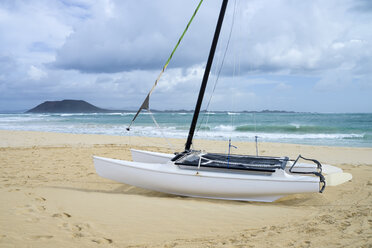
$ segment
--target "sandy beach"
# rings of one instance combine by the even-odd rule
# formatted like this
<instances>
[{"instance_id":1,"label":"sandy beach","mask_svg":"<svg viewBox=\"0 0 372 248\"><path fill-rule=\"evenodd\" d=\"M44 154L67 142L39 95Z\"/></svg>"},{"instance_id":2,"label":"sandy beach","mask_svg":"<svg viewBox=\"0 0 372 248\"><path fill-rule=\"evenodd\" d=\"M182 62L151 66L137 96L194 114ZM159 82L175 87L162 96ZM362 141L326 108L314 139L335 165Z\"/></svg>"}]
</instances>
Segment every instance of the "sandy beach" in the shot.
<instances>
[{"instance_id":1,"label":"sandy beach","mask_svg":"<svg viewBox=\"0 0 372 248\"><path fill-rule=\"evenodd\" d=\"M304 194L285 197L273 203L260 203L201 199L175 196L146 190L100 178L95 172L92 159L93 155L120 159L131 160L130 148L142 149L151 151L172 152L164 140L156 138L50 133L0 130L0 247L372 247L372 148L325 147L272 143L259 143L260 155L270 155L295 157L299 154L317 159L323 163L335 165L354 176L351 181L336 187L327 187L323 194ZM211 151L225 152L227 148L226 142L218 141L195 140L194 148ZM237 143L240 153L255 154L255 147L253 143ZM171 139L175 151L182 151L184 140Z\"/></svg>"}]
</instances>

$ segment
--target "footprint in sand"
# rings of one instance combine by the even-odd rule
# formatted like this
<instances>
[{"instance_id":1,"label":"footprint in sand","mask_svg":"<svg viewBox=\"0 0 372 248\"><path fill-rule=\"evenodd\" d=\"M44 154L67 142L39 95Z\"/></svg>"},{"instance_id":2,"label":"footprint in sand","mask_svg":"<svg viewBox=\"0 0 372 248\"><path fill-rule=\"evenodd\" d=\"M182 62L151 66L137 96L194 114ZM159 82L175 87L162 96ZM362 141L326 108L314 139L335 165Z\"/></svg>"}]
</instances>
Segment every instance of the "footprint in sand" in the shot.
<instances>
[{"instance_id":1,"label":"footprint in sand","mask_svg":"<svg viewBox=\"0 0 372 248\"><path fill-rule=\"evenodd\" d=\"M92 231L92 225L88 223L80 223L64 222L59 225L60 228L70 233L71 233L72 237L75 238L79 239L81 238L90 239L90 241L99 244L109 244L113 243L113 240L109 238L103 237L104 235L96 233L93 229ZM52 217L61 218L59 219L63 220L67 221L71 216L70 214L63 212L65 213L57 213L52 215Z\"/></svg>"},{"instance_id":2,"label":"footprint in sand","mask_svg":"<svg viewBox=\"0 0 372 248\"><path fill-rule=\"evenodd\" d=\"M29 217L31 218L27 218L26 221L31 223L35 223L39 222L40 219L36 217Z\"/></svg>"},{"instance_id":3,"label":"footprint in sand","mask_svg":"<svg viewBox=\"0 0 372 248\"><path fill-rule=\"evenodd\" d=\"M52 215L52 217L57 218L71 218L71 215L65 212L61 213L57 213Z\"/></svg>"},{"instance_id":4,"label":"footprint in sand","mask_svg":"<svg viewBox=\"0 0 372 248\"><path fill-rule=\"evenodd\" d=\"M113 240L108 238L94 238L96 239L91 239L92 242L100 244L109 244L113 243Z\"/></svg>"},{"instance_id":5,"label":"footprint in sand","mask_svg":"<svg viewBox=\"0 0 372 248\"><path fill-rule=\"evenodd\" d=\"M87 223L68 223L66 222L61 225L60 224L60 228L72 233L72 236L75 238L80 238L88 236L91 236L89 230L91 226Z\"/></svg>"},{"instance_id":6,"label":"footprint in sand","mask_svg":"<svg viewBox=\"0 0 372 248\"><path fill-rule=\"evenodd\" d=\"M74 223L70 229L71 232L72 230L72 236L76 238L87 237L92 236L89 229L90 229L90 225L87 223Z\"/></svg>"},{"instance_id":7,"label":"footprint in sand","mask_svg":"<svg viewBox=\"0 0 372 248\"><path fill-rule=\"evenodd\" d=\"M53 238L53 236L51 235L36 235L29 237L33 240L47 240Z\"/></svg>"},{"instance_id":8,"label":"footprint in sand","mask_svg":"<svg viewBox=\"0 0 372 248\"><path fill-rule=\"evenodd\" d=\"M23 215L36 214L45 212L46 208L43 206L38 206L30 204L26 204L28 205L19 206L15 208L16 214L20 215L21 214Z\"/></svg>"},{"instance_id":9,"label":"footprint in sand","mask_svg":"<svg viewBox=\"0 0 372 248\"><path fill-rule=\"evenodd\" d=\"M47 200L43 197L37 197L33 199L36 201L41 202L43 202Z\"/></svg>"},{"instance_id":10,"label":"footprint in sand","mask_svg":"<svg viewBox=\"0 0 372 248\"><path fill-rule=\"evenodd\" d=\"M11 189L7 191L9 192L16 192L21 190L17 188L15 189Z\"/></svg>"}]
</instances>

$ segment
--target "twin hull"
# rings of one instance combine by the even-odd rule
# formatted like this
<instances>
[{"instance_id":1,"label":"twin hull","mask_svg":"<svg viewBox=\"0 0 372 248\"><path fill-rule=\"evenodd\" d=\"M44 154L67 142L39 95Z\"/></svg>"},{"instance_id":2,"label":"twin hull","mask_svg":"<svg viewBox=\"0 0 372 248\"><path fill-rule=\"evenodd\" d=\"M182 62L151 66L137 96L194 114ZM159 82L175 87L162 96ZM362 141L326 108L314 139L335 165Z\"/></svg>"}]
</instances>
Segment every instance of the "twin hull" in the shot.
<instances>
[{"instance_id":1,"label":"twin hull","mask_svg":"<svg viewBox=\"0 0 372 248\"><path fill-rule=\"evenodd\" d=\"M319 178L313 176L295 175L291 175L282 170L278 170L273 173L261 173L245 171L241 172L211 171L206 171L194 169L183 169L176 165L166 157L171 155L132 150L134 162L100 157L94 156L94 165L99 176L119 182L151 190L172 194L186 196L232 200L255 201L271 202L281 197L289 194L313 192L319 192ZM147 159L152 160L151 164ZM140 158L136 157L140 154Z\"/></svg>"}]
</instances>

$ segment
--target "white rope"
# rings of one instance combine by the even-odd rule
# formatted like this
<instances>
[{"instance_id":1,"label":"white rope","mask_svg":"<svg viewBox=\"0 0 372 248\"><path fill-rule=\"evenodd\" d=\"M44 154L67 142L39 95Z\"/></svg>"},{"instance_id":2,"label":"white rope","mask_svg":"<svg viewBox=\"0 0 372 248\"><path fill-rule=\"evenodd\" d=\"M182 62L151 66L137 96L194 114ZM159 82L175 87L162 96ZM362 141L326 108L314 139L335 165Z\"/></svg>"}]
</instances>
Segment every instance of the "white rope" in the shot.
<instances>
[{"instance_id":1,"label":"white rope","mask_svg":"<svg viewBox=\"0 0 372 248\"><path fill-rule=\"evenodd\" d=\"M164 134L163 130L161 128L155 118L152 112L148 109L147 111L148 111L153 121L159 130L160 130L161 134L166 141L169 147L174 154L175 151L173 144L167 139L167 138Z\"/></svg>"},{"instance_id":2,"label":"white rope","mask_svg":"<svg viewBox=\"0 0 372 248\"><path fill-rule=\"evenodd\" d=\"M223 57L222 56L222 61L218 71L217 75L213 88L211 95L208 101L206 109L208 114L209 107L213 96L217 85L219 80L220 75L224 64L225 59L229 46L231 38L234 25L235 18L235 14L236 0L235 1L233 15L232 24L231 22L230 30L227 43L226 46ZM201 121L196 131L197 132L198 132L204 119L205 115L204 114ZM207 117L209 118L209 114Z\"/></svg>"},{"instance_id":3,"label":"white rope","mask_svg":"<svg viewBox=\"0 0 372 248\"><path fill-rule=\"evenodd\" d=\"M232 46L234 51L233 52L233 65L232 86L236 85L235 84L236 78L236 47L233 40ZM231 140L232 135L235 122L235 113L232 113L230 117L230 124L231 126L229 140ZM235 112L235 97L231 97L231 101L230 105L232 110ZM236 13L236 3L237 1L235 0L234 3L233 22L233 24L235 19ZM235 87L231 87L233 88Z\"/></svg>"}]
</instances>

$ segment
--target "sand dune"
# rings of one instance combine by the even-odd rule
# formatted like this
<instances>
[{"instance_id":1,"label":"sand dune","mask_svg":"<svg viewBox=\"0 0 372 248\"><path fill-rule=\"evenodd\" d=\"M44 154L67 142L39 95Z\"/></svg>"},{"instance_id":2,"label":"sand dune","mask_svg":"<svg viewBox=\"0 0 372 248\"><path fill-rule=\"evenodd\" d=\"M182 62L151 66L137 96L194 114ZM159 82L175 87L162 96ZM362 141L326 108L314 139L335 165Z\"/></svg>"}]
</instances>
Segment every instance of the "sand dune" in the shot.
<instances>
[{"instance_id":1,"label":"sand dune","mask_svg":"<svg viewBox=\"0 0 372 248\"><path fill-rule=\"evenodd\" d=\"M272 203L258 203L200 199L174 196L142 189L104 179L96 175L92 161L92 155L104 156L121 159L130 159L129 147L154 151L171 152L163 140L154 138L123 137L12 131L0 131L0 247L213 247L372 247L372 148L317 147L297 145L260 143L260 153L264 155L287 155L294 157L299 153L306 157L314 157L325 163L337 165L345 171L353 174L352 181L336 187L328 187L323 194L310 194L289 196ZM226 151L226 142L195 140L195 148L202 149L209 147L213 151ZM255 153L254 143L237 143L240 152ZM184 140L172 140L175 149L182 150Z\"/></svg>"}]
</instances>

